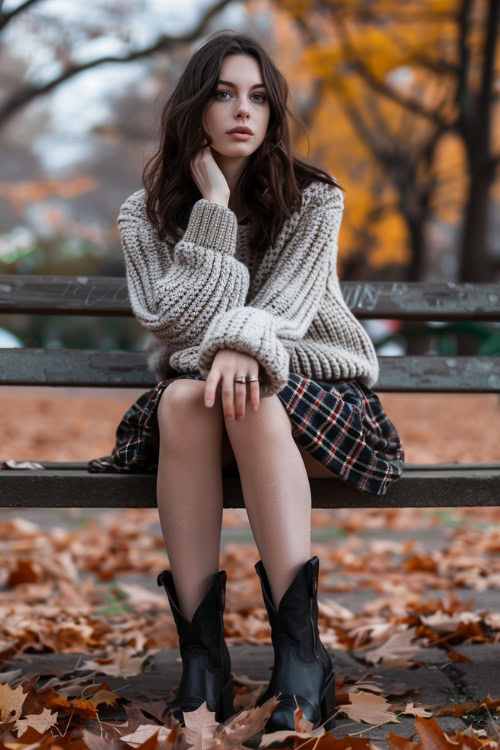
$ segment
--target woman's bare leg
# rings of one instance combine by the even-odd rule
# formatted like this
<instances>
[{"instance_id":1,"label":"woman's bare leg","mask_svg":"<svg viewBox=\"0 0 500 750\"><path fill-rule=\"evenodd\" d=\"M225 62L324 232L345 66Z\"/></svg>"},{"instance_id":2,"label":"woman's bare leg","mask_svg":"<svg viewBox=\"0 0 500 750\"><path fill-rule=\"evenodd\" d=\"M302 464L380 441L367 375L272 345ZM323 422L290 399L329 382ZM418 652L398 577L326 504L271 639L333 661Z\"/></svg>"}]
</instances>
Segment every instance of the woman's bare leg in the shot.
<instances>
[{"instance_id":1,"label":"woman's bare leg","mask_svg":"<svg viewBox=\"0 0 500 750\"><path fill-rule=\"evenodd\" d=\"M204 405L205 382L188 379L179 379L168 385L163 393L158 409L158 421L160 441L157 482L157 500L161 526L181 611L189 622L208 590L213 576L219 570L220 542L223 509L221 444L224 431L224 422L221 399L210 409ZM233 455L226 452L225 462L229 463Z\"/></svg>"},{"instance_id":2,"label":"woman's bare leg","mask_svg":"<svg viewBox=\"0 0 500 750\"><path fill-rule=\"evenodd\" d=\"M225 425L238 465L248 517L263 564L268 576L275 606L279 607L279 602L299 569L311 556L311 495L308 474L300 451L292 436L292 424L278 396L262 398L256 413L246 405L244 418L240 421L225 419Z\"/></svg>"}]
</instances>

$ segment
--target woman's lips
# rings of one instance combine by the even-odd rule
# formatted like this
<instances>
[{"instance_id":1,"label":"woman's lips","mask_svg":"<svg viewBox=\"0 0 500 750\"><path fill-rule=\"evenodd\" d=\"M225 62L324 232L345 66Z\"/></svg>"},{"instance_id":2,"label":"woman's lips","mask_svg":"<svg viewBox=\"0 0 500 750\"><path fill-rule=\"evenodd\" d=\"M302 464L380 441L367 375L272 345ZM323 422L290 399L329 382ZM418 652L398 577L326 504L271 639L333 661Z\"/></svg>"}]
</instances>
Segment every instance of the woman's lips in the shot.
<instances>
[{"instance_id":1,"label":"woman's lips","mask_svg":"<svg viewBox=\"0 0 500 750\"><path fill-rule=\"evenodd\" d=\"M229 136L234 138L238 140L246 140L253 136L251 136L251 134L239 132L235 132L233 133L228 133Z\"/></svg>"}]
</instances>

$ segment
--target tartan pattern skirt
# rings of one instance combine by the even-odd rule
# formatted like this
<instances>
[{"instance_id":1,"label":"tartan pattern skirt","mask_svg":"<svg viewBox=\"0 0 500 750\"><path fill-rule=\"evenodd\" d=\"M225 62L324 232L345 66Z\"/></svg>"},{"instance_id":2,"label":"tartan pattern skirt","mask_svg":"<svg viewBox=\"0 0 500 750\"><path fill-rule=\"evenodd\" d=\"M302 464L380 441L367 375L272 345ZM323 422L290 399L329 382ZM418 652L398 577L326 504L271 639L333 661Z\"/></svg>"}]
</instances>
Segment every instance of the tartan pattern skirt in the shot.
<instances>
[{"instance_id":1,"label":"tartan pattern skirt","mask_svg":"<svg viewBox=\"0 0 500 750\"><path fill-rule=\"evenodd\" d=\"M390 484L401 477L404 467L404 449L396 428L385 413L380 400L376 393L358 380L339 380L331 382L311 379L291 372L286 386L277 394L292 421L292 435L296 442L337 477L365 493L384 496ZM155 387L141 395L126 412L116 430L116 442L111 455L92 459L88 462L88 472L122 472L157 473L159 457L159 431L156 413L163 391L176 379L203 379L199 371L177 375L161 381ZM224 470L224 476L240 476L234 460L232 465Z\"/></svg>"}]
</instances>

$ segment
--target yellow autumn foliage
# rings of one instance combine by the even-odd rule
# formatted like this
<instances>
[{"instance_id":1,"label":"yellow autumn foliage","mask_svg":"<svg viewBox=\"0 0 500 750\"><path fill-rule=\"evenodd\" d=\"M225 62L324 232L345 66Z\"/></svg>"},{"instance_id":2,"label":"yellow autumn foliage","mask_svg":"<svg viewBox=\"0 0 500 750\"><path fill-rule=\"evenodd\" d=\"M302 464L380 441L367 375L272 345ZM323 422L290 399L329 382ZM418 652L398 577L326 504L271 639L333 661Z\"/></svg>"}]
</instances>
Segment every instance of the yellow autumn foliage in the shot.
<instances>
[{"instance_id":1,"label":"yellow autumn foliage","mask_svg":"<svg viewBox=\"0 0 500 750\"><path fill-rule=\"evenodd\" d=\"M409 250L406 224L399 213L391 212L381 218L373 228L374 234L378 240L377 245L369 254L368 261L372 267L379 269L389 264L398 264L405 265L409 263L411 259Z\"/></svg>"},{"instance_id":2,"label":"yellow autumn foliage","mask_svg":"<svg viewBox=\"0 0 500 750\"><path fill-rule=\"evenodd\" d=\"M408 265L413 251L403 206L418 213L420 194L430 193L429 209L421 221L453 226L461 220L468 186L467 161L461 138L449 132L440 136L429 157L426 147L441 122L445 128L457 120L456 84L460 50L459 45L458 0L417 0L396 4L390 0L378 0L366 5L354 0L324 0L314 3L309 0L267 0L274 33L273 44L278 61L290 85L294 100L311 96L316 82L322 81L321 94L308 118L308 141L295 144L298 155L330 172L346 190L346 204L339 245L339 263L365 245L367 262L376 270L391 264ZM471 7L472 26L470 32L471 55L470 78L480 80L480 47L484 42L484 20L487 0L475 0ZM493 111L492 134L493 153L500 153L500 104L498 97ZM492 200L500 200L500 176L498 172L490 194ZM497 70L496 81L500 79L500 48L497 44Z\"/></svg>"}]
</instances>

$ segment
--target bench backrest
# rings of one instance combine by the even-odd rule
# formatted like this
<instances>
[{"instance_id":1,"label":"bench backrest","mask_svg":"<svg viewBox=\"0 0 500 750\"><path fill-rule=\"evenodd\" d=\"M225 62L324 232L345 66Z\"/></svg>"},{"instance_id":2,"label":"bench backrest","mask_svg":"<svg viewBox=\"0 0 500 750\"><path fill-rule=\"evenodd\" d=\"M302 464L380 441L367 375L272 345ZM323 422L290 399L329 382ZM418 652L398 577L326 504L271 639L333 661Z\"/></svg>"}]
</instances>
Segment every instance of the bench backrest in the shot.
<instances>
[{"instance_id":1,"label":"bench backrest","mask_svg":"<svg viewBox=\"0 0 500 750\"><path fill-rule=\"evenodd\" d=\"M347 305L358 319L397 319L407 321L500 321L500 285L487 283L415 282L341 282L340 286ZM0 385L95 386L151 388L156 384L155 375L147 369L146 355L141 352L72 349L5 348L1 352ZM92 316L132 316L125 278L35 275L0 275L0 312L16 314L50 314ZM381 356L379 381L372 387L378 392L500 392L500 356L447 356L431 355Z\"/></svg>"}]
</instances>

